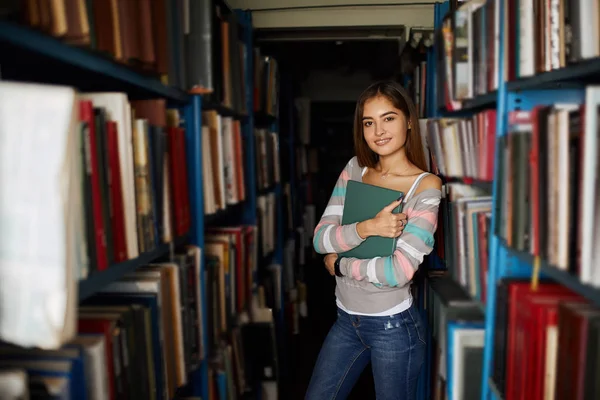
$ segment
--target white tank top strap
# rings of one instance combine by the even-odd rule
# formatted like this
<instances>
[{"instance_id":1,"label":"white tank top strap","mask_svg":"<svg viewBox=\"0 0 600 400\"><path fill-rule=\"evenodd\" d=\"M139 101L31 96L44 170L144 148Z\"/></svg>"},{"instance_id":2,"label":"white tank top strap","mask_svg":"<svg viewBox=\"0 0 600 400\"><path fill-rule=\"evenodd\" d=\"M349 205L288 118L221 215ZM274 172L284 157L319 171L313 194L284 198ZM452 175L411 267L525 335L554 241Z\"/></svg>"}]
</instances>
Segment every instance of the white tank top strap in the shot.
<instances>
[{"instance_id":1,"label":"white tank top strap","mask_svg":"<svg viewBox=\"0 0 600 400\"><path fill-rule=\"evenodd\" d=\"M414 192L417 188L421 180L426 176L430 174L429 172L424 172L418 176L407 194L404 198L404 203L407 202L414 193Z\"/></svg>"}]
</instances>

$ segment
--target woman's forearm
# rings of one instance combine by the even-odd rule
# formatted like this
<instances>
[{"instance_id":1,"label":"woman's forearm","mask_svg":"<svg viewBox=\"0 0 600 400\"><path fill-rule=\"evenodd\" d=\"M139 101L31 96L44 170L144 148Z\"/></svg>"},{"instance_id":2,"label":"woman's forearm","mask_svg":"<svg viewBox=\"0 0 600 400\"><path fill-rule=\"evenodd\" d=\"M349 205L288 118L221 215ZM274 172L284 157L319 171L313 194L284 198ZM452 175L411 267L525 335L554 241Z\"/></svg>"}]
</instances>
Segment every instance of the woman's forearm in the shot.
<instances>
[{"instance_id":1,"label":"woman's forearm","mask_svg":"<svg viewBox=\"0 0 600 400\"><path fill-rule=\"evenodd\" d=\"M359 236L356 224L345 225L341 226L334 222L328 222L322 220L316 228L314 233L313 244L315 251L320 254L341 253L348 251L356 247L362 243L365 240Z\"/></svg>"},{"instance_id":2,"label":"woman's forearm","mask_svg":"<svg viewBox=\"0 0 600 400\"><path fill-rule=\"evenodd\" d=\"M363 239L367 239L368 237L373 236L373 223L372 219L370 219L358 223L356 227L357 232L359 236Z\"/></svg>"}]
</instances>

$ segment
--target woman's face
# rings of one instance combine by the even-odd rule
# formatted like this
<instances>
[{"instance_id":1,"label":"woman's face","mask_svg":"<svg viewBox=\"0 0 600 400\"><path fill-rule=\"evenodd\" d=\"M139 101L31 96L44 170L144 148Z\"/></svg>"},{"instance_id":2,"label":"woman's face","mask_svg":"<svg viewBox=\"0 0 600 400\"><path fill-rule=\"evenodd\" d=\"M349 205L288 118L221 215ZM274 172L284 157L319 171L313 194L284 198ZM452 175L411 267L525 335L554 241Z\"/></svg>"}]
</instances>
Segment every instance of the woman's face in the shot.
<instances>
[{"instance_id":1,"label":"woman's face","mask_svg":"<svg viewBox=\"0 0 600 400\"><path fill-rule=\"evenodd\" d=\"M407 133L407 120L402 111L394 107L392 103L384 96L377 96L366 101L364 105L362 122L364 138L370 149L380 156L386 156L394 153L402 149L406 143Z\"/></svg>"}]
</instances>

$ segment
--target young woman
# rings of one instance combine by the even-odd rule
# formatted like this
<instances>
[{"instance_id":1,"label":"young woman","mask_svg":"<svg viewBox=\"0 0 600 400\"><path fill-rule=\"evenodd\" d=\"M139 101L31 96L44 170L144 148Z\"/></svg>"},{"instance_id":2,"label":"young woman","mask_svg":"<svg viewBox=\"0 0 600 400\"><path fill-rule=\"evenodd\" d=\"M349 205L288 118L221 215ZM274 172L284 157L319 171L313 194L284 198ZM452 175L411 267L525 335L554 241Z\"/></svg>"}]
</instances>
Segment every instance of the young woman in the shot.
<instances>
[{"instance_id":1,"label":"young woman","mask_svg":"<svg viewBox=\"0 0 600 400\"><path fill-rule=\"evenodd\" d=\"M306 396L307 399L346 399L367 363L372 363L377 400L399 399L415 399L418 375L425 356L425 338L422 322L411 297L410 283L424 256L432 251L441 192L441 179L427 172L415 106L403 88L395 82L378 82L367 88L357 102L354 126L354 141L356 156L349 161L340 175L328 204L314 233L314 249L321 254L326 254L324 261L329 274L336 276L336 290L338 317L323 345L316 363ZM347 183L350 179L405 192L403 213L393 215L392 210L400 204L398 200L385 207L372 219L349 225L341 225ZM340 258L337 254L358 246L369 236L398 237L396 250L392 256L369 259Z\"/></svg>"}]
</instances>

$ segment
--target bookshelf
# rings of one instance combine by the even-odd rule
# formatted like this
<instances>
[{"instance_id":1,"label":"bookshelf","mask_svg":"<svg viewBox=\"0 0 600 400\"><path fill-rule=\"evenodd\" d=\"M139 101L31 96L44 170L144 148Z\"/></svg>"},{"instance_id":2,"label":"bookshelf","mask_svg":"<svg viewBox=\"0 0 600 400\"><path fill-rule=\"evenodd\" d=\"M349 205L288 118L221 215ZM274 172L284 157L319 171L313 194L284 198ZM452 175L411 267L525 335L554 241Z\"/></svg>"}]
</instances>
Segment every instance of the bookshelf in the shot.
<instances>
[{"instance_id":1,"label":"bookshelf","mask_svg":"<svg viewBox=\"0 0 600 400\"><path fill-rule=\"evenodd\" d=\"M26 72L30 79L59 84L76 84L79 89L87 91L101 90L106 91L114 90L127 92L133 99L159 97L183 104L189 102L189 95L183 90L163 85L159 80L150 76L146 76L97 52L84 48L80 48L69 45L60 40L26 26L20 25L15 22L0 20L0 41L2 41L4 52L0 59L4 62L3 75L11 74L8 70L11 66L9 58L24 57L29 63L19 63L18 68L27 68ZM50 75L38 66L51 61ZM19 71L14 71L15 74L23 74Z\"/></svg>"},{"instance_id":2,"label":"bookshelf","mask_svg":"<svg viewBox=\"0 0 600 400\"><path fill-rule=\"evenodd\" d=\"M106 270L90 276L86 279L79 281L78 296L80 302L98 292L110 283L119 280L127 274L134 271L139 268L152 262L167 256L172 250L173 246L177 247L187 243L190 238L186 236L177 238L174 242L163 244L153 251L142 254L137 258L112 265Z\"/></svg>"},{"instance_id":3,"label":"bookshelf","mask_svg":"<svg viewBox=\"0 0 600 400\"><path fill-rule=\"evenodd\" d=\"M568 41L561 29L568 29L577 37L587 37L585 32L598 32L598 21L584 20L587 16L581 13L563 21L562 7L557 20L532 20L533 31L522 24L523 12L534 8L534 2L512 3L474 0L461 4L452 12L448 2L435 5L436 42L434 51L428 55L428 87L434 87L438 95L428 97L427 116L429 120L471 120L474 132L481 128L474 122L481 113L495 113L492 135L493 145L493 180L469 178L467 165L473 152L482 159L479 146L461 148L452 154L441 150L433 142L456 131L461 141L471 133L459 130L427 131L429 150L437 166L448 169L448 162L456 160L465 167L444 179L450 193L448 203L441 206L444 232L445 261L451 277L464 289L471 305L485 311L482 318L473 320L468 311L454 307L454 321L462 321L467 328L480 329L484 335L480 367L462 363L463 372L481 369L481 392L470 397L483 399L546 398L551 391L557 398L596 397L592 382L597 381L595 361L583 355L596 349L584 336L596 337L595 325L600 313L600 289L595 274L595 251L599 238L593 227L598 217L596 180L598 147L597 130L599 51L592 42ZM458 204L463 196L470 207L485 198L488 221L482 235L447 224L455 218L470 222ZM444 382L460 350L442 348L446 358L445 376L435 376L434 398L457 382ZM429 311L429 319L438 335L457 335L440 322L440 309ZM458 50L468 50L466 59L451 61L451 79L446 79L447 58L456 55ZM431 286L433 303L448 298L465 299L459 295L450 296ZM555 29L557 34L546 43L535 30ZM508 21L482 33L477 31L489 21ZM464 245L461 249L472 261L462 260L449 250ZM583 4L580 0L565 1L565 9L575 10ZM458 85L471 94L460 98L447 94L456 92ZM454 46L450 52L443 54L444 38ZM494 60L478 58L483 47ZM455 243L450 236L466 236ZM488 74L482 81L480 67ZM555 220L561 220L565 227L559 228ZM575 388L574 379L582 384ZM485 89L477 88L483 82Z\"/></svg>"},{"instance_id":4,"label":"bookshelf","mask_svg":"<svg viewBox=\"0 0 600 400\"><path fill-rule=\"evenodd\" d=\"M181 318L188 318L189 324L181 323L182 331L189 325L202 332L191 339L182 334L182 349L186 359L182 373L178 370L174 379L171 375L171 366L164 365L165 380L160 379L162 367L157 366L152 374L144 372L139 380L144 381L155 375L156 391L152 397L157 399L196 396L206 399L216 395L222 398L227 396L260 398L262 380L278 381L281 371L274 371L272 376L257 378L261 374L250 369L246 371L246 382L239 381L239 370L245 370L253 361L241 360L241 365L227 366L238 354L240 344L247 350L249 342L241 338L235 343L234 331L243 337L245 327L254 325L255 301L263 285L257 272L264 273L268 265L282 266L284 238L282 203L283 195L281 179L265 188L258 188L257 174L262 173L257 166L260 156L256 147L255 128L263 127L275 134L273 140L278 143L279 125L277 113L267 112L256 100L263 101L263 96L275 96L273 108L278 108L277 89L266 95L267 89L279 84L279 76L257 78L255 71L256 60L251 13L243 10L231 10L224 1L202 1L200 7L217 7L219 15L212 20L215 32L220 31L211 44L201 50L208 50L221 57L219 48L224 30L214 21L234 25L232 43L240 45L239 68L231 68L231 74L240 74L231 79L239 84L235 89L235 98L238 103L230 106L224 105L224 87L211 90L186 83L178 85L191 75L185 72L186 65L176 65L166 73L157 65L140 67L137 62L117 60L114 54L100 52L91 45L75 45L40 28L31 27L19 20L21 9L15 12L15 17L0 21L0 81L71 86L79 93L100 92L113 92L125 95L125 104L129 106L135 103L135 118L150 120L157 115L144 109L148 102L161 102L166 119L177 117L174 127L168 120L166 125L181 132L178 152L170 161L183 157L184 170L177 170L180 176L187 176L187 180L178 182L178 192L167 196L178 201L178 206L188 210L187 225L180 231L175 226L180 217L173 210L163 211L152 205L157 219L164 217L163 212L172 218L173 232L169 239L159 238L145 251L117 262L110 260L104 269L87 273L76 282L75 311L100 305L104 307L122 305L124 300L115 295L118 285L133 281L140 282L151 278L153 284L163 284L167 269L162 268L157 282L157 265L171 264L181 267L187 262L186 273L192 274L192 268L197 268L197 278L170 276L171 282L178 282L183 293L185 284L191 284L186 302L194 297L195 305L181 304L181 308L194 309ZM218 335L226 344L223 355L212 347L209 336L215 325L210 318L213 298L210 298L215 255L209 248L215 242L214 231L228 227L247 227L248 249L262 241L260 228L259 196L274 194L274 214L273 249L265 254L259 251L256 259L249 251L244 250L243 268L254 266L257 271L247 271L249 292L242 308L226 309L227 328ZM203 137L211 126L205 116L215 111L220 121L227 119L235 126L239 126L240 152L238 182L243 182L244 198L229 203L213 212L207 213L205 208L207 200L213 198L206 192L207 167L204 162L211 158L211 148L206 148ZM273 296L278 296L279 307L273 312L273 324L277 329L274 338L278 347L274 354L275 358L285 350L286 321L284 292L275 290ZM184 60L188 50L181 42L173 45L172 59ZM85 391L86 381L71 381L70 385L77 388L71 395L77 397ZM269 332L259 330L266 323L258 321L259 329L247 329L261 334L262 344L269 345ZM210 73L214 81L221 81L222 58ZM189 254L190 249L199 249L200 259L198 264ZM268 155L279 164L278 145ZM172 12L180 11L177 5L159 1ZM274 287L283 287L280 274L274 274ZM161 188L149 187L148 192L158 199ZM243 284L233 280L227 284L236 290ZM108 293L110 287L111 303L102 303ZM192 349L196 358L188 363L187 358ZM259 306L258 313L270 312L269 308ZM160 332L167 325L154 321ZM163 183L169 192L176 183ZM150 337L158 333L153 326L151 333L145 332ZM168 18L178 18L170 14L164 17L170 25ZM188 254L188 258L181 262L181 254ZM173 388L173 381L185 382ZM156 348L156 358L151 363L160 359ZM96 99L92 99L93 106L97 108ZM93 18L92 12L87 10L89 18ZM104 6L100 1L95 7ZM76 379L66 376L67 381ZM170 331L164 335L175 335ZM176 168L169 164L168 169ZM139 4L151 4L143 1Z\"/></svg>"}]
</instances>

